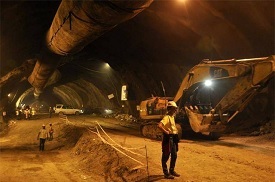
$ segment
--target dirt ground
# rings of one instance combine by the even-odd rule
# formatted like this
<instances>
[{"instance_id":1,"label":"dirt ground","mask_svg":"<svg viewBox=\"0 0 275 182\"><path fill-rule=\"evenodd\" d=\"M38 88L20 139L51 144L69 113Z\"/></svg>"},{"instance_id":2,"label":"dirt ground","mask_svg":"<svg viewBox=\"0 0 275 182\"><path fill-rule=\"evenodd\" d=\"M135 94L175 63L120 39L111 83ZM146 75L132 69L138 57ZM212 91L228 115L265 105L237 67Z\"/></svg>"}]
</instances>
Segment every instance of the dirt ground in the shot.
<instances>
[{"instance_id":1,"label":"dirt ground","mask_svg":"<svg viewBox=\"0 0 275 182\"><path fill-rule=\"evenodd\" d=\"M110 119L95 117L88 115L81 116L68 116L68 121L56 116L52 118L42 117L30 120L16 120L10 124L9 130L2 134L0 138L0 182L37 181L76 182L81 181L97 182L105 181L107 182L118 181L140 182L145 181L170 181L163 178L160 161L161 153L161 146L160 141L151 140L141 137L137 125L133 123L129 123L114 119ZM229 182L258 181L271 182L275 181L275 154L274 133L272 134L254 137L243 137L232 135L224 136L218 141L213 141L198 139L182 139L179 144L178 161L177 159L176 171L182 175L172 181L184 182L211 182L215 181L220 182L228 181ZM39 151L38 146L37 134L43 123L48 127L51 122L55 130L54 136L54 140L46 142L44 152Z\"/></svg>"}]
</instances>

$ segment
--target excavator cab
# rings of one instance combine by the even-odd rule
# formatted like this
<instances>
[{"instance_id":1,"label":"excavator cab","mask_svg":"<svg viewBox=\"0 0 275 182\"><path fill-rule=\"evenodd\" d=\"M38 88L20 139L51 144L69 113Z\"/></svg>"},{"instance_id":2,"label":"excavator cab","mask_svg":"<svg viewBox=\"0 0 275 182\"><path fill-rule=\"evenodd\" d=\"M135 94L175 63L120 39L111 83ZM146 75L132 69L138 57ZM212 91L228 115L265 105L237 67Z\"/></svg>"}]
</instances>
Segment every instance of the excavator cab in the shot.
<instances>
[{"instance_id":1,"label":"excavator cab","mask_svg":"<svg viewBox=\"0 0 275 182\"><path fill-rule=\"evenodd\" d=\"M140 103L140 111L139 109L140 114L140 118L144 120L157 119L161 119L165 114L167 110L166 111L168 101L172 101L173 99L173 97L152 97L145 100Z\"/></svg>"},{"instance_id":2,"label":"excavator cab","mask_svg":"<svg viewBox=\"0 0 275 182\"><path fill-rule=\"evenodd\" d=\"M142 135L148 138L157 139L161 139L162 134L160 130L158 129L157 124L164 116L166 114L167 110L167 105L168 101L172 101L174 97L151 97L141 102L139 106L140 120L142 121L141 124L140 130ZM179 129L181 129L180 125L179 127L178 125Z\"/></svg>"},{"instance_id":3,"label":"excavator cab","mask_svg":"<svg viewBox=\"0 0 275 182\"><path fill-rule=\"evenodd\" d=\"M275 65L274 56L267 57L235 60L236 59L215 61L203 60L202 62L191 69L184 79L174 99L175 102L179 101L184 108L191 127L193 131L212 136L216 140L226 128L227 123L231 121L239 112L243 111L248 104L262 89L266 87L269 80L274 77Z\"/></svg>"},{"instance_id":4,"label":"excavator cab","mask_svg":"<svg viewBox=\"0 0 275 182\"><path fill-rule=\"evenodd\" d=\"M225 79L221 80L204 80L203 82L199 82L193 85L189 88L178 102L181 109L176 118L183 128L191 128L194 132L198 132L209 136L213 139L216 139L220 137L220 133L225 129L225 125L220 125L220 115L214 113L214 109L221 100L226 93L232 88L236 81L234 79L228 80ZM229 112L222 114L223 120L228 120ZM203 127L208 126L207 122L211 125L212 129L206 128L203 131Z\"/></svg>"}]
</instances>

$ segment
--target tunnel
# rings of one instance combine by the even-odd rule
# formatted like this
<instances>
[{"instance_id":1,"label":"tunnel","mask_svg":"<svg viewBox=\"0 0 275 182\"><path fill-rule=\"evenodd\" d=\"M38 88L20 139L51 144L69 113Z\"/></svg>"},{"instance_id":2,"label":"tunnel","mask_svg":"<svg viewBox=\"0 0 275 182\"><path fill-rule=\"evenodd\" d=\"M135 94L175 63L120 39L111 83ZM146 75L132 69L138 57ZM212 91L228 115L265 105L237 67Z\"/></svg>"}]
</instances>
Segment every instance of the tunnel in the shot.
<instances>
[{"instance_id":1,"label":"tunnel","mask_svg":"<svg viewBox=\"0 0 275 182\"><path fill-rule=\"evenodd\" d=\"M1 111L6 110L13 114L16 107L26 104L41 103L47 107L60 103L68 104L74 107L91 109L106 107L138 116L137 106L143 100L152 96L175 96L183 78L190 68L206 59L212 60L261 57L273 55L274 31L273 2L264 2L260 3L249 1L236 4L229 2L206 2L202 1L179 3L175 1L139 1L135 3L121 2L101 2L95 1L83 2L64 1L60 2L1 2L1 16L3 24L1 28L1 74ZM123 85L127 86L128 100L121 100L121 93ZM76 33L78 29L87 29L86 35ZM109 13L99 16L104 8ZM106 64L110 66L108 71L103 69ZM70 34L75 33L74 39L70 39ZM98 11L91 11L96 6ZM273 91L266 91L270 96ZM11 19L15 19L11 23L7 23ZM80 21L85 26L81 28ZM271 85L267 90L273 90ZM109 20L110 16L117 17ZM13 10L19 14L12 14ZM12 41L11 37L19 41ZM17 30L19 26L24 28ZM246 21L246 26L242 23ZM93 26L98 28L93 30ZM267 36L257 36L262 34Z\"/></svg>"}]
</instances>

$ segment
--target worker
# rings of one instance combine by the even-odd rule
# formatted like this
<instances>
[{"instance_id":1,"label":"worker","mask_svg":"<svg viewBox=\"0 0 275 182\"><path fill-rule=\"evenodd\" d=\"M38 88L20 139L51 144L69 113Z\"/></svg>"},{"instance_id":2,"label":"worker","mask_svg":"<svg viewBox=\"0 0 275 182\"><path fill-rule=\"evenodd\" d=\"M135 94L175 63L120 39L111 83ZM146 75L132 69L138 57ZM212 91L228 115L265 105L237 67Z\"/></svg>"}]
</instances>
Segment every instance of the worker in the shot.
<instances>
[{"instance_id":1,"label":"worker","mask_svg":"<svg viewBox=\"0 0 275 182\"><path fill-rule=\"evenodd\" d=\"M2 113L3 121L6 122L7 118L7 112L4 110Z\"/></svg>"},{"instance_id":2,"label":"worker","mask_svg":"<svg viewBox=\"0 0 275 182\"><path fill-rule=\"evenodd\" d=\"M48 132L47 132L45 124L44 125L43 123L42 128L39 132L37 138L38 141L40 139L39 149L40 151L44 151L44 148L45 142L48 137Z\"/></svg>"},{"instance_id":3,"label":"worker","mask_svg":"<svg viewBox=\"0 0 275 182\"><path fill-rule=\"evenodd\" d=\"M21 118L20 111L18 107L16 110L16 116L17 120L20 120Z\"/></svg>"},{"instance_id":4,"label":"worker","mask_svg":"<svg viewBox=\"0 0 275 182\"><path fill-rule=\"evenodd\" d=\"M179 177L180 175L179 174L175 172L175 166L177 158L178 144L179 143L178 130L177 130L174 117L177 111L177 106L175 102L173 101L169 101L167 107L167 113L159 123L158 126L163 133L162 142L162 155L161 162L164 175L165 178L170 179L174 179L174 177ZM171 155L169 170L169 172L167 166L167 162L170 156Z\"/></svg>"},{"instance_id":5,"label":"worker","mask_svg":"<svg viewBox=\"0 0 275 182\"><path fill-rule=\"evenodd\" d=\"M54 130L52 126L52 123L48 124L50 125L49 134L49 141L53 140L53 136Z\"/></svg>"},{"instance_id":6,"label":"worker","mask_svg":"<svg viewBox=\"0 0 275 182\"><path fill-rule=\"evenodd\" d=\"M28 106L26 106L25 111L25 116L26 120L29 120L30 118L30 107Z\"/></svg>"},{"instance_id":7,"label":"worker","mask_svg":"<svg viewBox=\"0 0 275 182\"><path fill-rule=\"evenodd\" d=\"M52 107L49 107L49 116L51 119L53 111Z\"/></svg>"}]
</instances>

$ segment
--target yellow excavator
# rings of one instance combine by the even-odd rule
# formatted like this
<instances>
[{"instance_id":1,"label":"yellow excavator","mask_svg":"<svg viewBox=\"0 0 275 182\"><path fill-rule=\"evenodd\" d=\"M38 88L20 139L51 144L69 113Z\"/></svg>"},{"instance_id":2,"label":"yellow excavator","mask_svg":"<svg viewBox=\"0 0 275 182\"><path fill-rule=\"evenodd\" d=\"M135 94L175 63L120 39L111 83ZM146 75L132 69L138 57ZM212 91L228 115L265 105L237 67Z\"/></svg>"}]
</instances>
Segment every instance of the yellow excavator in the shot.
<instances>
[{"instance_id":1,"label":"yellow excavator","mask_svg":"<svg viewBox=\"0 0 275 182\"><path fill-rule=\"evenodd\" d=\"M142 120L141 129L142 135L148 138L160 139L162 135L161 131L158 129L157 124L165 114L168 101L173 100L178 104L178 112L176 118L180 138L182 134L182 129L186 127L182 121L187 120L189 125L194 132L210 136L213 139L218 139L226 128L227 124L239 113L243 111L248 104L263 88L267 87L268 82L274 77L275 67L275 55L267 57L235 60L237 59L211 61L209 60L203 60L189 71L184 78L178 91L174 97L152 97L141 102L139 107L140 113L140 119Z\"/></svg>"}]
</instances>

